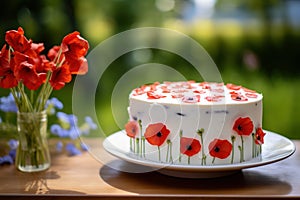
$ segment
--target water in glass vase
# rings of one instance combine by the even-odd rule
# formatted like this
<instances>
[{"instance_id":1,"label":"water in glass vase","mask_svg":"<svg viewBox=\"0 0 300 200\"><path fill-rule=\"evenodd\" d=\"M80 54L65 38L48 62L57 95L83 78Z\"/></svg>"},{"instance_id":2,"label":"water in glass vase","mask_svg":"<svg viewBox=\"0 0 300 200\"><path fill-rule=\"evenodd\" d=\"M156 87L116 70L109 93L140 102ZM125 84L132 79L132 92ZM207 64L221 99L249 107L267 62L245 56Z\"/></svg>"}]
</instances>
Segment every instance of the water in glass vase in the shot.
<instances>
[{"instance_id":1,"label":"water in glass vase","mask_svg":"<svg viewBox=\"0 0 300 200\"><path fill-rule=\"evenodd\" d=\"M23 172L36 172L45 170L49 168L51 163L49 149L47 139L47 115L45 111L41 112L18 112L17 117L17 121L19 141L19 145L17 150L16 159L15 163L17 168L18 169Z\"/></svg>"}]
</instances>

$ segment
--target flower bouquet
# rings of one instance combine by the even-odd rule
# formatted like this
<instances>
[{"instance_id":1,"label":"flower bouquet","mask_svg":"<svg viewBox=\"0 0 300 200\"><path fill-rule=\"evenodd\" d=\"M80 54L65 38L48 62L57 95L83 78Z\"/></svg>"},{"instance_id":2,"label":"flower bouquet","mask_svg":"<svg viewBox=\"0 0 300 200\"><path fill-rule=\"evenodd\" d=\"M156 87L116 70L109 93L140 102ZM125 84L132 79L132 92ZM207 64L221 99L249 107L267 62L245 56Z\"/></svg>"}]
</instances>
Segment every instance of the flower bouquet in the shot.
<instances>
[{"instance_id":1,"label":"flower bouquet","mask_svg":"<svg viewBox=\"0 0 300 200\"><path fill-rule=\"evenodd\" d=\"M46 138L47 126L47 115L45 109L46 103L50 96L53 90L58 90L64 87L66 83L70 82L73 74L80 75L87 73L88 69L88 64L85 56L87 53L89 46L88 42L80 36L80 33L76 31L65 36L59 46L55 46L49 50L47 54L42 54L44 47L43 43L35 43L30 39L28 40L24 35L23 29L19 26L18 30L11 30L6 32L5 39L6 43L2 48L0 52L0 87L10 89L18 110L17 117L17 124L19 140L15 164L20 171L39 171L47 169L50 165L50 160L49 151Z\"/></svg>"}]
</instances>

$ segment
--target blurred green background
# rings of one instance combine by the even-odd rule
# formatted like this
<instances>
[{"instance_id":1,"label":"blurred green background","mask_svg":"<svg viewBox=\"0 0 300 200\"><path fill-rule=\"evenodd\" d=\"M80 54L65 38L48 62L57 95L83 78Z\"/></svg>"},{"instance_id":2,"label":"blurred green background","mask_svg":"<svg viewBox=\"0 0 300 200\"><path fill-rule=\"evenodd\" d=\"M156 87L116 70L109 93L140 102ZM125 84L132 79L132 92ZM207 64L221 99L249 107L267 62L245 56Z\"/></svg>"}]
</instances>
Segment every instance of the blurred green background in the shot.
<instances>
[{"instance_id":1,"label":"blurred green background","mask_svg":"<svg viewBox=\"0 0 300 200\"><path fill-rule=\"evenodd\" d=\"M7 30L16 29L20 26L24 28L26 36L37 42L43 42L47 49L60 42L67 33L77 30L88 40L92 49L102 41L116 34L129 29L141 27L164 27L179 31L195 39L206 49L217 65L224 81L243 85L264 94L264 110L263 125L264 129L274 131L293 139L300 139L300 96L299 92L300 82L299 76L300 72L299 62L300 54L300 1L294 0L247 0L243 1L235 0L86 0L38 0L13 0L2 2L0 10L0 40L4 45L4 35ZM99 88L97 92L97 110L99 121L104 132L111 133L121 128L116 125L112 112L111 103L111 96L113 88L123 73L138 65L154 62L173 67L183 73L187 79L201 81L190 69L189 63L177 55L167 52L153 49L153 50L139 50L123 55L112 63L105 72L99 83ZM64 103L66 112L72 113L72 83L61 90L52 93ZM1 96L8 94L8 90L0 89Z\"/></svg>"}]
</instances>

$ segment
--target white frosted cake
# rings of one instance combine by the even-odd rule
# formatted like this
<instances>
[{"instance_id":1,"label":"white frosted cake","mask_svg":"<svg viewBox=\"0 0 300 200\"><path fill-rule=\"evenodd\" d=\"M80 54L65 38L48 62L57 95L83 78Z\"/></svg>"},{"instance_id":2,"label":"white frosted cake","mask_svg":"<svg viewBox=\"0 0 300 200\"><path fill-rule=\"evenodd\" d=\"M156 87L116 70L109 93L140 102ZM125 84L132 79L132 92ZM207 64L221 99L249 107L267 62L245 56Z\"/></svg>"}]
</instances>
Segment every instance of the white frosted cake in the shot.
<instances>
[{"instance_id":1,"label":"white frosted cake","mask_svg":"<svg viewBox=\"0 0 300 200\"><path fill-rule=\"evenodd\" d=\"M158 162L179 164L202 165L230 164L248 161L261 155L261 146L264 142L264 133L262 129L262 95L250 89L232 84L215 83L187 81L185 82L174 82L154 83L150 85L144 85L133 90L129 96L129 104L128 111L130 120L125 126L126 133L130 139L130 150L136 158Z\"/></svg>"}]
</instances>

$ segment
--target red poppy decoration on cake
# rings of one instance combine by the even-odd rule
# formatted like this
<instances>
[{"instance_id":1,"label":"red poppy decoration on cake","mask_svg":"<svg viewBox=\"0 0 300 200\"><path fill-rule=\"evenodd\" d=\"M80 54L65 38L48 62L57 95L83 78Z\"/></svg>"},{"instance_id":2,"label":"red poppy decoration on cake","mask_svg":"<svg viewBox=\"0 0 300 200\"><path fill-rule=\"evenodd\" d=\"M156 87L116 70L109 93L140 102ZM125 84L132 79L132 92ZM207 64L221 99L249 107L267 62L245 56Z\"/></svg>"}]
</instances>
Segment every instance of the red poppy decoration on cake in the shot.
<instances>
[{"instance_id":1,"label":"red poppy decoration on cake","mask_svg":"<svg viewBox=\"0 0 300 200\"><path fill-rule=\"evenodd\" d=\"M140 127L137 121L129 121L125 126L125 130L128 136L132 138L135 138L137 134L138 135L140 132Z\"/></svg>"},{"instance_id":2,"label":"red poppy decoration on cake","mask_svg":"<svg viewBox=\"0 0 300 200\"><path fill-rule=\"evenodd\" d=\"M247 101L248 99L240 93L233 91L231 93L230 91L231 97L231 99L237 101Z\"/></svg>"},{"instance_id":3,"label":"red poppy decoration on cake","mask_svg":"<svg viewBox=\"0 0 300 200\"><path fill-rule=\"evenodd\" d=\"M245 93L245 96L249 98L256 98L259 96L255 93Z\"/></svg>"},{"instance_id":4,"label":"red poppy decoration on cake","mask_svg":"<svg viewBox=\"0 0 300 200\"><path fill-rule=\"evenodd\" d=\"M232 149L232 145L228 140L214 139L209 145L209 154L213 157L219 158L220 159L224 159L228 157L231 153Z\"/></svg>"},{"instance_id":5,"label":"red poppy decoration on cake","mask_svg":"<svg viewBox=\"0 0 300 200\"><path fill-rule=\"evenodd\" d=\"M264 142L264 136L267 134L263 132L262 128L258 128L256 129L255 138L255 143L259 145L263 144Z\"/></svg>"},{"instance_id":6,"label":"red poppy decoration on cake","mask_svg":"<svg viewBox=\"0 0 300 200\"><path fill-rule=\"evenodd\" d=\"M233 84L229 83L225 85L227 86L226 87L231 90L238 90L242 88L242 86L240 86Z\"/></svg>"},{"instance_id":7,"label":"red poppy decoration on cake","mask_svg":"<svg viewBox=\"0 0 300 200\"><path fill-rule=\"evenodd\" d=\"M249 136L252 132L254 127L252 120L248 117L242 118L243 117L239 117L235 122L233 128L233 130L237 132L237 134L242 136L243 135Z\"/></svg>"},{"instance_id":8,"label":"red poppy decoration on cake","mask_svg":"<svg viewBox=\"0 0 300 200\"><path fill-rule=\"evenodd\" d=\"M160 146L163 144L170 133L170 130L162 123L156 123L154 124L149 124L145 131L144 135L147 141L152 145Z\"/></svg>"},{"instance_id":9,"label":"red poppy decoration on cake","mask_svg":"<svg viewBox=\"0 0 300 200\"><path fill-rule=\"evenodd\" d=\"M160 94L153 92L155 91L148 91L147 93L148 99L157 99L164 98L167 96L161 95Z\"/></svg>"},{"instance_id":10,"label":"red poppy decoration on cake","mask_svg":"<svg viewBox=\"0 0 300 200\"><path fill-rule=\"evenodd\" d=\"M201 149L201 145L199 141L199 140L191 138L183 137L181 137L180 140L180 151L181 153L186 155L190 157L198 153Z\"/></svg>"}]
</instances>

